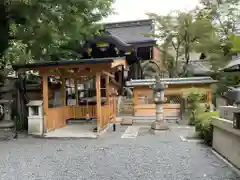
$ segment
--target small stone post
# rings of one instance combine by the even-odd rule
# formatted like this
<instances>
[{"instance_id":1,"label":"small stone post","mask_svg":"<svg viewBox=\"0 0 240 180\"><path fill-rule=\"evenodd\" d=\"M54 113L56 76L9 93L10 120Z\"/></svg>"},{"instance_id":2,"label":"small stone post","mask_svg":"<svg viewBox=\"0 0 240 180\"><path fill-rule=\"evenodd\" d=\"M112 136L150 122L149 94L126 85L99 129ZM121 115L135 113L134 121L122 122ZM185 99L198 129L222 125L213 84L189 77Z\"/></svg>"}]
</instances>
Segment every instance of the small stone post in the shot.
<instances>
[{"instance_id":1,"label":"small stone post","mask_svg":"<svg viewBox=\"0 0 240 180\"><path fill-rule=\"evenodd\" d=\"M151 128L154 130L167 130L169 129L168 124L164 119L164 115L163 108L165 100L164 96L164 92L165 86L161 81L159 76L156 76L156 81L155 86L153 90L154 90L154 101L156 105L156 119L152 124Z\"/></svg>"}]
</instances>

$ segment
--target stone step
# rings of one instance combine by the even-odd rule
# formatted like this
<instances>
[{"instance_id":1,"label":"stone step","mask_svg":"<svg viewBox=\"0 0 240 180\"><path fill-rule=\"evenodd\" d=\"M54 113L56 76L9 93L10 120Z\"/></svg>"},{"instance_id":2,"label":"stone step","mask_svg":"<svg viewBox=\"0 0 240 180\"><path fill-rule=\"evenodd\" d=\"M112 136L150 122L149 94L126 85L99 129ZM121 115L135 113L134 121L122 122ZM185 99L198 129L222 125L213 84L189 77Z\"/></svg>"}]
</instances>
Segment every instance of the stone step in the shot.
<instances>
[{"instance_id":1,"label":"stone step","mask_svg":"<svg viewBox=\"0 0 240 180\"><path fill-rule=\"evenodd\" d=\"M67 124L78 124L89 123L93 123L97 121L94 119L87 120L85 119L69 119L71 120L67 120Z\"/></svg>"},{"instance_id":2,"label":"stone step","mask_svg":"<svg viewBox=\"0 0 240 180\"><path fill-rule=\"evenodd\" d=\"M123 117L121 123L119 124L124 125L132 125L133 123L133 118L131 117Z\"/></svg>"}]
</instances>

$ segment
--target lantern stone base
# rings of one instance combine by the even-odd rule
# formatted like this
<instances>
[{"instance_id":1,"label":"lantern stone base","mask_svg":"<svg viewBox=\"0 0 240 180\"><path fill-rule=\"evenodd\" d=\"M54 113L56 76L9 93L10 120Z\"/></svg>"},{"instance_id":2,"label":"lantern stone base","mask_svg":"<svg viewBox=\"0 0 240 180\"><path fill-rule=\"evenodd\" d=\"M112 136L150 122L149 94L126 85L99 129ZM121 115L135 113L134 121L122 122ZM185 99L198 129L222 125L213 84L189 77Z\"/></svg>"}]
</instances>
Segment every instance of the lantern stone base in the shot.
<instances>
[{"instance_id":1,"label":"lantern stone base","mask_svg":"<svg viewBox=\"0 0 240 180\"><path fill-rule=\"evenodd\" d=\"M168 123L166 121L162 120L160 121L154 121L151 126L152 129L155 130L168 130L169 128Z\"/></svg>"},{"instance_id":2,"label":"lantern stone base","mask_svg":"<svg viewBox=\"0 0 240 180\"><path fill-rule=\"evenodd\" d=\"M0 137L1 141L3 138L4 140L9 139L13 139L17 138L17 134L15 126L15 123L12 121L8 120L4 120L0 122Z\"/></svg>"}]
</instances>

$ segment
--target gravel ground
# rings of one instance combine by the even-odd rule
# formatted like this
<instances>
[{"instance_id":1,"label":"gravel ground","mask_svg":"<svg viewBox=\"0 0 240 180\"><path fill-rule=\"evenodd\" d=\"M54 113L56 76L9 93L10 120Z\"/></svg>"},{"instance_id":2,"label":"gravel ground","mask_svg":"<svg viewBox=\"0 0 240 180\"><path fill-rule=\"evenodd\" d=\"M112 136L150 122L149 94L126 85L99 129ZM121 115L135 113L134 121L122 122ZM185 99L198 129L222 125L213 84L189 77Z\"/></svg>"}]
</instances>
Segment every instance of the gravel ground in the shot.
<instances>
[{"instance_id":1,"label":"gravel ground","mask_svg":"<svg viewBox=\"0 0 240 180\"><path fill-rule=\"evenodd\" d=\"M0 142L0 179L4 180L96 180L189 180L235 180L240 179L229 167L213 155L210 148L194 143L182 142L179 137L181 133L181 129L174 129L168 132L157 133L153 135L143 128L136 139L121 139L121 135L125 131L126 127L117 127L117 132L110 131L98 139L78 139L72 140L36 139L29 137L22 137L15 141Z\"/></svg>"}]
</instances>

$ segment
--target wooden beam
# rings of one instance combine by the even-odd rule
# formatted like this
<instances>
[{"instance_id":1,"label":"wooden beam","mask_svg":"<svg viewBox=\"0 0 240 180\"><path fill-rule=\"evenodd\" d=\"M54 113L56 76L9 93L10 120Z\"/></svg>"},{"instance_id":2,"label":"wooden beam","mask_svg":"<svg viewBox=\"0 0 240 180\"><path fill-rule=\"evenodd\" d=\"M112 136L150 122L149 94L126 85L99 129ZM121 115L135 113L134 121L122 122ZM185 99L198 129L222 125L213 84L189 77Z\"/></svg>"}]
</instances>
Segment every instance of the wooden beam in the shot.
<instances>
[{"instance_id":1,"label":"wooden beam","mask_svg":"<svg viewBox=\"0 0 240 180\"><path fill-rule=\"evenodd\" d=\"M102 71L102 74L108 76L112 78L114 78L116 77L112 74L108 72L104 71Z\"/></svg>"},{"instance_id":2,"label":"wooden beam","mask_svg":"<svg viewBox=\"0 0 240 180\"><path fill-rule=\"evenodd\" d=\"M49 76L59 76L59 77L63 76L67 78L77 79L83 76L95 76L97 71L98 73L101 70L103 70L103 74L111 76L114 76L112 75L108 72L106 72L111 70L110 68L106 68L105 66L105 68L100 66L101 67L96 67L89 70L83 70L79 72L77 72L71 73L66 71L66 69L55 69L59 71L60 72L51 72L52 70L53 69L49 69L41 70L41 74L43 74Z\"/></svg>"},{"instance_id":3,"label":"wooden beam","mask_svg":"<svg viewBox=\"0 0 240 180\"><path fill-rule=\"evenodd\" d=\"M113 121L114 125L116 123L116 119L117 113L116 115L117 111L117 91L118 90L114 89L113 96L113 110L114 108L113 115Z\"/></svg>"},{"instance_id":4,"label":"wooden beam","mask_svg":"<svg viewBox=\"0 0 240 180\"><path fill-rule=\"evenodd\" d=\"M43 109L44 121L43 125L44 123L43 128L43 129L45 133L47 128L48 128L47 124L48 118L48 107L49 109L48 102L48 78L47 76L43 76L42 84L43 88L42 86L43 90Z\"/></svg>"},{"instance_id":5,"label":"wooden beam","mask_svg":"<svg viewBox=\"0 0 240 180\"><path fill-rule=\"evenodd\" d=\"M102 73L98 72L96 74L96 113L97 117L98 127L97 126L98 132L99 132L102 126L102 114L101 99L101 74Z\"/></svg>"},{"instance_id":6,"label":"wooden beam","mask_svg":"<svg viewBox=\"0 0 240 180\"><path fill-rule=\"evenodd\" d=\"M44 72L54 69L64 70L71 69L78 69L76 68L83 69L88 69L95 70L93 71L100 70L98 71L105 69L111 69L111 64L88 64L84 65L72 65L58 66L44 67L32 68L28 70L35 70ZM85 70L81 70L79 71L83 71Z\"/></svg>"},{"instance_id":7,"label":"wooden beam","mask_svg":"<svg viewBox=\"0 0 240 180\"><path fill-rule=\"evenodd\" d=\"M114 60L114 61L111 66L112 68L120 66L124 66L124 68L125 68L127 64L125 59L118 59Z\"/></svg>"},{"instance_id":8,"label":"wooden beam","mask_svg":"<svg viewBox=\"0 0 240 180\"><path fill-rule=\"evenodd\" d=\"M115 79L111 78L110 83L111 81L111 85L112 83L115 87L120 88L121 88L121 84L116 81Z\"/></svg>"}]
</instances>

